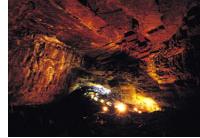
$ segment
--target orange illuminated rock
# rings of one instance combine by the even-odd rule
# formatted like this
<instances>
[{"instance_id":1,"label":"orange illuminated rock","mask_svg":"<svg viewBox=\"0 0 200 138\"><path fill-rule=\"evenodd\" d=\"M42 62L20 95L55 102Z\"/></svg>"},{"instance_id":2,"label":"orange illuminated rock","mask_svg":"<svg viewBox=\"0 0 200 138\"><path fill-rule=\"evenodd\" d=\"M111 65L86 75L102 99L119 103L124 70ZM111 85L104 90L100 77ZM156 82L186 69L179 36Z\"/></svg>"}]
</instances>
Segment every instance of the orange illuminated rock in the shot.
<instances>
[{"instance_id":1,"label":"orange illuminated rock","mask_svg":"<svg viewBox=\"0 0 200 138\"><path fill-rule=\"evenodd\" d=\"M168 95L169 93L161 93L159 88L167 87L177 89L170 93L172 95L174 91L179 90L181 86L177 86L177 82L182 85L182 81L190 79L198 83L199 77L199 66L197 62L200 56L192 53L198 51L199 35L199 12L194 12L199 10L198 2L191 3L190 0L173 0L169 1L157 0L33 0L9 0L9 99L9 103L17 105L28 104L41 104L50 102L54 100L56 96L68 90L68 87L73 80L70 79L71 69L77 67L82 70L95 76L85 77L92 80L92 82L105 80L105 82L113 85L117 85L116 80L120 83L133 83L138 89L142 89L154 96L163 97L160 95ZM119 58L117 54L126 55ZM189 62L194 59L195 62ZM82 64L83 59L85 64ZM74 79L80 80L75 77Z\"/></svg>"},{"instance_id":2,"label":"orange illuminated rock","mask_svg":"<svg viewBox=\"0 0 200 138\"><path fill-rule=\"evenodd\" d=\"M72 50L68 46L64 44L54 37L49 37L42 35L38 35L34 37L28 36L18 42L19 44L14 47L14 48L9 50L9 99L11 104L38 104L47 103L52 101L56 95L63 94L63 92L67 92L68 87L67 80L70 80L70 72L72 68L79 67L81 63L81 58Z\"/></svg>"}]
</instances>

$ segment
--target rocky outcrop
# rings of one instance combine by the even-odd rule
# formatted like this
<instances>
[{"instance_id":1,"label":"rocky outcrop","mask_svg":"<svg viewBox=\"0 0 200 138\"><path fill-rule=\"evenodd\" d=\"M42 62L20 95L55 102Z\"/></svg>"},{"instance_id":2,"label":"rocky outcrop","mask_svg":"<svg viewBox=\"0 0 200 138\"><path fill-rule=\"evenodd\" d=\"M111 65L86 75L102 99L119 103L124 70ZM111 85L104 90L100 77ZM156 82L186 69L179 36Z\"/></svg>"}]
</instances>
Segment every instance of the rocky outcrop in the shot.
<instances>
[{"instance_id":1,"label":"rocky outcrop","mask_svg":"<svg viewBox=\"0 0 200 138\"><path fill-rule=\"evenodd\" d=\"M141 90L153 97L163 100L168 98L174 100L172 96L184 95L180 92L191 84L199 87L199 65L198 61L199 57L198 51L199 37L199 2L195 0L110 0L44 0L21 0L20 2L16 0L9 0L9 99L11 104L42 104L52 101L56 95L63 93L62 90L68 91L67 87L71 86L70 77L72 73L74 84L80 80L97 81L113 87L113 89L120 87L120 83L125 83L134 85L137 89ZM74 77L74 71L79 74ZM84 72L82 77L80 72ZM77 69L72 71L73 67ZM84 64L81 63L84 59Z\"/></svg>"},{"instance_id":2,"label":"rocky outcrop","mask_svg":"<svg viewBox=\"0 0 200 138\"><path fill-rule=\"evenodd\" d=\"M82 58L73 50L68 46L61 42L55 37L49 37L44 35L40 35L32 36L29 35L20 40L16 40L16 45L9 49L9 102L14 105L29 104L41 104L51 102L57 95L66 94L70 81L70 77L71 69L76 67L80 67L81 62Z\"/></svg>"}]
</instances>

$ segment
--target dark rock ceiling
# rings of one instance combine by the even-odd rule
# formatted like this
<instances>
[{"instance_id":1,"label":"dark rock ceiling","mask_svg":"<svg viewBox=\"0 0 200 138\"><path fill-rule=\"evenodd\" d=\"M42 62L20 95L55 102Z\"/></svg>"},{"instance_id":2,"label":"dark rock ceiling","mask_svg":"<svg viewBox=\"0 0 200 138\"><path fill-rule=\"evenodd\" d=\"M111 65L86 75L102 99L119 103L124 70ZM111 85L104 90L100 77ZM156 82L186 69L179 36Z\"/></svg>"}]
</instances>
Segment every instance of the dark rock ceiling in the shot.
<instances>
[{"instance_id":1,"label":"dark rock ceiling","mask_svg":"<svg viewBox=\"0 0 200 138\"><path fill-rule=\"evenodd\" d=\"M158 100L162 104L166 106L175 104L180 97L184 97L193 93L192 89L188 93L188 89L199 87L200 69L199 61L200 57L199 51L200 37L200 6L199 1L191 0L31 0L30 0L9 0L9 103L11 105L44 104L53 101L58 97L67 94L71 85L78 82L87 81L98 82L107 85L113 89L118 89L122 85L130 84L146 94Z\"/></svg>"}]
</instances>

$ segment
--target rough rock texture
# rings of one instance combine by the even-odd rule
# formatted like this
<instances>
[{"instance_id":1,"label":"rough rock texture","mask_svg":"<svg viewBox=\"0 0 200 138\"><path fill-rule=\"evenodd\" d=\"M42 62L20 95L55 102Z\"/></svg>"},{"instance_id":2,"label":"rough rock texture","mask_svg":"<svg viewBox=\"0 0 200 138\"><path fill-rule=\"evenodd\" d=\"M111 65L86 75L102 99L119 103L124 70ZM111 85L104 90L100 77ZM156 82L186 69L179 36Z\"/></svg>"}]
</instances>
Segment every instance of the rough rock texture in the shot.
<instances>
[{"instance_id":1,"label":"rough rock texture","mask_svg":"<svg viewBox=\"0 0 200 138\"><path fill-rule=\"evenodd\" d=\"M40 104L50 102L54 99L54 97L60 93L63 89L68 90L68 84L71 78L70 73L72 68L79 67L81 63L81 58L72 50L66 45L61 42L54 37L49 37L42 35L37 35L35 36L26 36L21 40L17 40L16 44L9 52L9 93L10 99L9 99L12 104Z\"/></svg>"},{"instance_id":2,"label":"rough rock texture","mask_svg":"<svg viewBox=\"0 0 200 138\"><path fill-rule=\"evenodd\" d=\"M199 17L200 5L198 0L99 0L21 0L20 2L16 0L9 0L9 98L11 104L40 104L49 102L55 99L54 96L63 93L62 89L67 93L66 87L70 86L74 83L84 80L98 82L108 85L114 89L118 89L121 84L130 84L149 95L158 99L166 104L171 104L180 96L187 95L186 89L192 86L199 87L199 51ZM67 81L74 72L80 74L77 76L72 75L74 82ZM71 69L77 67L82 67L74 71L70 74ZM84 59L84 64L81 63Z\"/></svg>"}]
</instances>

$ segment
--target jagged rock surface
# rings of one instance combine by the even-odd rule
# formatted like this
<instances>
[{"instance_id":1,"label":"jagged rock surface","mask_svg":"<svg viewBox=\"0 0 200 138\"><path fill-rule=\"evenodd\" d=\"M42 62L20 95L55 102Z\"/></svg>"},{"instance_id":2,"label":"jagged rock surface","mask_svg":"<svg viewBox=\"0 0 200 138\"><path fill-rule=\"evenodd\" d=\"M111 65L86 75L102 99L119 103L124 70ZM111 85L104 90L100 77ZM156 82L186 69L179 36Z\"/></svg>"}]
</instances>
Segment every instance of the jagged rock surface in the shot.
<instances>
[{"instance_id":1,"label":"jagged rock surface","mask_svg":"<svg viewBox=\"0 0 200 138\"><path fill-rule=\"evenodd\" d=\"M19 105L28 104L41 104L50 102L59 94L65 92L63 89L68 90L68 83L70 83L71 76L70 75L71 69L76 67L80 67L81 62L82 58L78 55L66 45L61 42L54 37L49 37L42 35L38 35L34 36L26 36L21 40L17 40L16 44L9 52L9 89L10 103Z\"/></svg>"},{"instance_id":2,"label":"jagged rock surface","mask_svg":"<svg viewBox=\"0 0 200 138\"><path fill-rule=\"evenodd\" d=\"M191 86L199 86L199 81L200 75L198 70L200 66L198 62L199 56L198 48L199 40L199 14L200 5L198 1L182 0L105 0L98 1L94 0L21 0L20 2L16 0L9 0L9 96L10 104L41 104L49 102L64 91L67 92L67 87L71 85L70 77L71 71L72 68L81 67L81 69L92 74L91 81L104 80L103 83L109 84L116 81L124 83L131 83L148 94L166 102L171 103L177 95L184 95L184 88ZM117 58L119 54L124 54L123 59ZM78 80L77 76L73 81ZM85 62L82 64L83 58Z\"/></svg>"}]
</instances>

